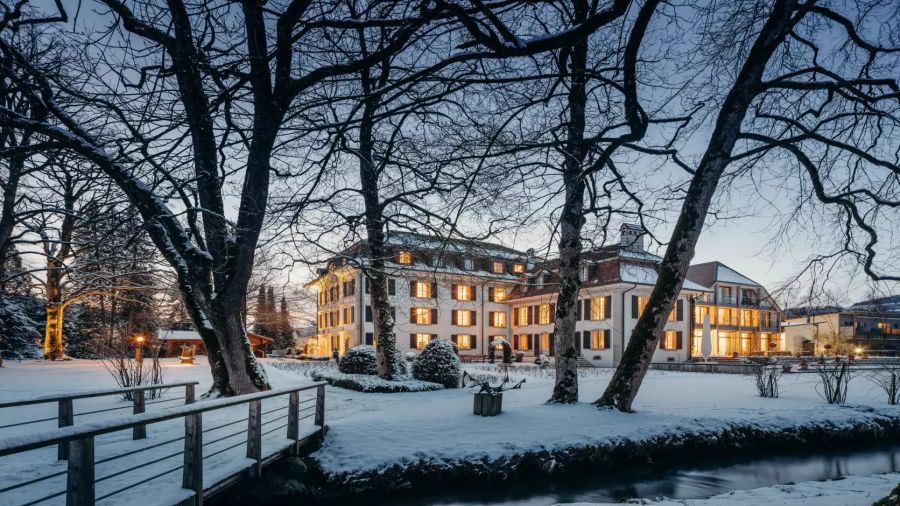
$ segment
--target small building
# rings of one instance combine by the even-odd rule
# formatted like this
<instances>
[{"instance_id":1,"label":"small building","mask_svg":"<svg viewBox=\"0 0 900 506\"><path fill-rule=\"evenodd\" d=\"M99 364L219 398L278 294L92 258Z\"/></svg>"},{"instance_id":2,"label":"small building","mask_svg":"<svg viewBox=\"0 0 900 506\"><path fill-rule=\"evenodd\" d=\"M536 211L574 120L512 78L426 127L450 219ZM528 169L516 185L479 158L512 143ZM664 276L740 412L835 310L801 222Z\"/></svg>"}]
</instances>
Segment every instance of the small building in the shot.
<instances>
[{"instance_id":1,"label":"small building","mask_svg":"<svg viewBox=\"0 0 900 506\"><path fill-rule=\"evenodd\" d=\"M892 312L876 312L851 310L824 313L787 319L783 325L786 344L793 352L819 355L827 352L845 355L850 353L880 356L900 356L900 314Z\"/></svg>"},{"instance_id":2,"label":"small building","mask_svg":"<svg viewBox=\"0 0 900 506\"><path fill-rule=\"evenodd\" d=\"M161 356L166 357L176 357L181 355L182 350L182 346L196 346L196 355L206 355L207 351L201 337L196 331L190 330L178 330L160 329L157 334L157 340L161 341L164 345ZM247 331L247 335L253 352L256 356L265 357L267 352L268 346L275 341L271 338Z\"/></svg>"}]
</instances>

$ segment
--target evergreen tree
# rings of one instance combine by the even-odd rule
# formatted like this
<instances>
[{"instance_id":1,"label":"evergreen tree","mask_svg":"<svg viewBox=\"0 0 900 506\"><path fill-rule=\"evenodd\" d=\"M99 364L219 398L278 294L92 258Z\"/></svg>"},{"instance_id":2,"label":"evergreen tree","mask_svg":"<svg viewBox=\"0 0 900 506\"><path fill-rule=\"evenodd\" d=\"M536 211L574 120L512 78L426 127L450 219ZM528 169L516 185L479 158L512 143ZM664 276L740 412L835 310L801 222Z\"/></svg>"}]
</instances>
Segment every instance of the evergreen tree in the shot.
<instances>
[{"instance_id":1,"label":"evergreen tree","mask_svg":"<svg viewBox=\"0 0 900 506\"><path fill-rule=\"evenodd\" d=\"M276 337L277 331L277 318L276 305L273 286L269 285L267 289L266 301L264 317L265 324L267 331L266 336L271 337Z\"/></svg>"},{"instance_id":2,"label":"evergreen tree","mask_svg":"<svg viewBox=\"0 0 900 506\"><path fill-rule=\"evenodd\" d=\"M266 294L266 285L260 285L257 297L255 312L255 316L254 329L258 334L265 335L267 334L266 321L267 321L266 314L267 303Z\"/></svg>"},{"instance_id":3,"label":"evergreen tree","mask_svg":"<svg viewBox=\"0 0 900 506\"><path fill-rule=\"evenodd\" d=\"M282 295L280 303L280 309L278 321L278 331L276 339L276 344L282 349L291 347L293 343L293 330L291 324L287 301L284 295Z\"/></svg>"}]
</instances>

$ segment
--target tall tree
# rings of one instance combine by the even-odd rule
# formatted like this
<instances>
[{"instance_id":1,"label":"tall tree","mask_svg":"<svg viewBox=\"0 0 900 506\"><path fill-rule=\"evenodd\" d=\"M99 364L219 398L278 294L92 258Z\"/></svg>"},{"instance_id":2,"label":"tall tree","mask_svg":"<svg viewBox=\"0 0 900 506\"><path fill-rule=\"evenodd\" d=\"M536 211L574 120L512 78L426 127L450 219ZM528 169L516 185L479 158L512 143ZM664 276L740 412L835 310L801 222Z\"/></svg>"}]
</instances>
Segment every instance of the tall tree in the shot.
<instances>
[{"instance_id":1,"label":"tall tree","mask_svg":"<svg viewBox=\"0 0 900 506\"><path fill-rule=\"evenodd\" d=\"M851 252L856 232L866 237L857 258L873 279L899 279L893 275L876 272L873 267L879 238L874 216L900 205L895 179L900 169L893 154L897 143L891 135L900 125L900 84L893 70L897 65L896 28L883 31L863 29L870 26L881 26L881 18L897 20L897 11L876 2L847 1L824 4L779 0L772 2L750 2L752 9L737 7L723 11L709 11L706 26L714 26L712 36L700 40L740 64L720 106L704 152L694 172L662 262L657 283L635 327L622 358L603 396L595 404L630 411L684 280L715 191L729 165L738 160L745 171L777 152L786 152L808 182L809 196L840 210L845 220L846 248ZM838 45L830 38L831 30L822 30L823 25L842 33ZM746 143L744 152L734 153L740 141ZM726 65L714 55L710 64ZM868 174L865 178L855 177L861 169ZM867 150L857 148L862 138Z\"/></svg>"}]
</instances>

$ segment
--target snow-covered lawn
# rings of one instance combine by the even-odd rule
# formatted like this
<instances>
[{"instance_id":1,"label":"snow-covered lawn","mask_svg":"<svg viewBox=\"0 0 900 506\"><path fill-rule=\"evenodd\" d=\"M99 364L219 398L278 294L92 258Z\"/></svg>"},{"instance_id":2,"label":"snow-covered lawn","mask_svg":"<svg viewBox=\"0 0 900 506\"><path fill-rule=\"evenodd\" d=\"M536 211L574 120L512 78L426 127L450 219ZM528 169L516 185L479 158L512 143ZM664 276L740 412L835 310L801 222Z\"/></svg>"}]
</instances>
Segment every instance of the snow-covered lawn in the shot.
<instances>
[{"instance_id":1,"label":"snow-covered lawn","mask_svg":"<svg viewBox=\"0 0 900 506\"><path fill-rule=\"evenodd\" d=\"M582 404L562 406L544 404L552 389L552 376L531 371L522 389L505 393L502 415L490 419L472 416L472 397L468 390L458 389L402 394L368 394L327 387L326 422L330 428L324 447L312 456L326 472L350 477L396 465L425 462L441 465L480 459L492 460L532 451L579 447L626 439L639 440L666 434L719 430L737 425L773 429L828 422L840 425L900 416L900 407L887 405L882 393L862 377L852 380L846 406L829 406L815 393L815 374L784 375L780 399L759 399L750 377L650 371L635 404L636 413L630 414L598 410L588 403L599 396L611 376L611 370L597 370L580 379ZM81 361L55 363L7 361L0 370L0 401L57 393L116 386L99 362ZM0 487L65 469L55 461L55 448L29 452L27 456L0 458ZM198 394L208 390L210 379L206 363L183 367L172 361L165 361L166 382L199 380ZM129 412L129 404L116 397L76 401L76 413L124 405L127 409L76 418L76 425ZM56 415L55 404L0 410L0 425ZM132 445L129 432L100 437L97 442L98 461ZM280 370L264 360L273 388L309 383L309 378L300 372ZM160 477L145 497L162 504L171 497L163 492L180 486L181 471ZM147 427L151 442L181 436L184 423L175 420ZM152 468L98 483L98 496L153 474ZM152 451L98 466L97 477L152 459ZM205 427L246 416L246 409L229 409L203 418ZM0 430L0 438L56 427L54 421L32 426ZM220 455L223 461L245 463L242 445ZM64 475L41 483L41 493L64 489ZM156 451L179 453L182 443L177 441ZM158 471L180 464L179 457L159 464ZM875 496L893 487L884 488L881 477L870 482L879 484ZM242 435L219 443L222 448L241 441ZM8 495L0 494L0 504L18 504ZM166 393L167 399L183 396L182 388ZM182 402L147 406L149 412ZM283 430L267 436L283 443ZM224 435L244 428L239 424L223 430ZM206 472L208 481L218 465L211 463ZM108 504L126 502L134 493ZM272 401L263 411L281 406Z\"/></svg>"}]
</instances>

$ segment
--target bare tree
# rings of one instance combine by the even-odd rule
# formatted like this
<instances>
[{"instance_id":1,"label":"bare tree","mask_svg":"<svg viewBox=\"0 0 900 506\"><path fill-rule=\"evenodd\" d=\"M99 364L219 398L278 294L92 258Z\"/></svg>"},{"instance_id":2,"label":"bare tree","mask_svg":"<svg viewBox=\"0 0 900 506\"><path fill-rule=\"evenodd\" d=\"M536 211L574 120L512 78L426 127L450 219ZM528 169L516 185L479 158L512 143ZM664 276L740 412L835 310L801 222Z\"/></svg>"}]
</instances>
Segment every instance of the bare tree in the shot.
<instances>
[{"instance_id":1,"label":"bare tree","mask_svg":"<svg viewBox=\"0 0 900 506\"><path fill-rule=\"evenodd\" d=\"M786 0L771 3L744 2L753 9L711 12L707 22L713 37L703 40L725 57L738 57L739 68L721 104L703 155L695 169L660 269L658 281L636 326L616 372L597 405L630 411L674 302L679 293L714 194L726 168L737 160L747 170L773 152L786 152L801 169L815 199L841 210L849 237L858 232L868 237L858 257L869 275L879 279L895 278L872 270L878 236L872 222L877 213L860 211L897 207L896 185L855 179L855 187L835 184L813 159L834 170L834 157L848 163L852 174L862 166L896 175L898 168L893 160L879 155L897 125L897 81L886 69L893 68L898 49L866 41L867 36L879 36L890 44L896 40L895 29L879 33L860 33L856 29L882 14L896 20L897 12L883 11L875 3L846 1L827 6ZM819 27L830 23L842 33L843 42L837 45L824 39ZM855 137L862 136L874 149L862 150L856 147ZM747 149L734 153L740 140Z\"/></svg>"}]
</instances>

